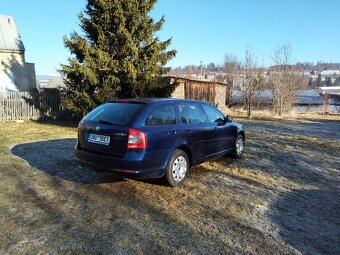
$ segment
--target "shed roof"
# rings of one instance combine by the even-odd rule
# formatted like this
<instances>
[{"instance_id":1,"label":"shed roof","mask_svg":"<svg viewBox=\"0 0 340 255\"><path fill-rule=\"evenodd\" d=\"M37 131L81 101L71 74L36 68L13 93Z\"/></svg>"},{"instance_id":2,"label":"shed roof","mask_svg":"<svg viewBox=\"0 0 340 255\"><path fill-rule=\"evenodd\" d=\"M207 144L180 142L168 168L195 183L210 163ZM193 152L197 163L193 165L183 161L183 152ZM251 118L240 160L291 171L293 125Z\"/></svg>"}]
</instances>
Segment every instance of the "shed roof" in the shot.
<instances>
[{"instance_id":1,"label":"shed roof","mask_svg":"<svg viewBox=\"0 0 340 255\"><path fill-rule=\"evenodd\" d=\"M324 101L322 96L315 90L302 90L297 93L298 104L303 105L322 105Z\"/></svg>"},{"instance_id":2,"label":"shed roof","mask_svg":"<svg viewBox=\"0 0 340 255\"><path fill-rule=\"evenodd\" d=\"M19 51L24 51L25 49L19 33L17 28L13 17L9 16L0 15L0 50Z\"/></svg>"},{"instance_id":3,"label":"shed roof","mask_svg":"<svg viewBox=\"0 0 340 255\"><path fill-rule=\"evenodd\" d=\"M316 90L300 90L302 91L298 91L296 95L297 99L297 104L300 105L322 105L324 101L322 97ZM258 102L265 103L269 103L271 102L273 98L273 94L271 90L267 89L267 90L256 91L254 95L254 100ZM235 90L231 91L231 96L230 101L233 103L239 102L242 100L244 92L242 91L238 91Z\"/></svg>"}]
</instances>

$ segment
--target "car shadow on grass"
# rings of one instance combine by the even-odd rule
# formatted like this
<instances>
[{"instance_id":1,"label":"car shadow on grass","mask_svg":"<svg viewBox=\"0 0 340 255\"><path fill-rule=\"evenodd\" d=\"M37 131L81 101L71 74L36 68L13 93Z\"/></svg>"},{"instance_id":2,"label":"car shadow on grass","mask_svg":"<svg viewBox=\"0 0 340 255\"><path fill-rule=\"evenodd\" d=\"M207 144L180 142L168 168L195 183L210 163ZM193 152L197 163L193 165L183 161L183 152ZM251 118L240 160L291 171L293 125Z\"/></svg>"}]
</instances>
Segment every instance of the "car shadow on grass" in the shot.
<instances>
[{"instance_id":1,"label":"car shadow on grass","mask_svg":"<svg viewBox=\"0 0 340 255\"><path fill-rule=\"evenodd\" d=\"M279 228L279 233L282 239L304 254L340 254L340 219L339 215L340 209L340 204L339 189L333 190L294 190L281 197L272 207L269 213L272 220Z\"/></svg>"},{"instance_id":2,"label":"car shadow on grass","mask_svg":"<svg viewBox=\"0 0 340 255\"><path fill-rule=\"evenodd\" d=\"M76 143L76 139L58 139L54 140L51 140L20 144L13 147L11 151L14 155L28 162L29 165L43 172L61 179L77 183L89 184L104 183L108 183L124 181L124 178L108 173L95 171L90 167L82 165L74 159L74 148Z\"/></svg>"}]
</instances>

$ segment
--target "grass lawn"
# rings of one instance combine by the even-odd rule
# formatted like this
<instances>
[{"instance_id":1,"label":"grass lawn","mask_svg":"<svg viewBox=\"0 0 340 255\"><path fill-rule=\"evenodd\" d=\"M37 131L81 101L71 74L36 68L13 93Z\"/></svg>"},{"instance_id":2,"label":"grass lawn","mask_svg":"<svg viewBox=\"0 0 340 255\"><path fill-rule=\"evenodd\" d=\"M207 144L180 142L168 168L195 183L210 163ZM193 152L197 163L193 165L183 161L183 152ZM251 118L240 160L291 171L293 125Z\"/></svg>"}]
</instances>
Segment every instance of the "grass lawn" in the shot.
<instances>
[{"instance_id":1,"label":"grass lawn","mask_svg":"<svg viewBox=\"0 0 340 255\"><path fill-rule=\"evenodd\" d=\"M246 127L247 147L243 159L235 160L225 157L205 163L191 169L190 176L183 186L176 188L166 187L156 181L136 181L124 179L108 173L98 173L87 167L81 166L73 160L73 148L75 144L76 128L30 122L0 124L0 254L83 254L87 253L134 254L296 254L304 253L340 254L340 198L339 194L340 180L339 141L337 137L339 122L327 126L330 130L334 127L335 136L327 137L327 133L317 132L318 123L301 121L265 122L254 120L241 120Z\"/></svg>"}]
</instances>

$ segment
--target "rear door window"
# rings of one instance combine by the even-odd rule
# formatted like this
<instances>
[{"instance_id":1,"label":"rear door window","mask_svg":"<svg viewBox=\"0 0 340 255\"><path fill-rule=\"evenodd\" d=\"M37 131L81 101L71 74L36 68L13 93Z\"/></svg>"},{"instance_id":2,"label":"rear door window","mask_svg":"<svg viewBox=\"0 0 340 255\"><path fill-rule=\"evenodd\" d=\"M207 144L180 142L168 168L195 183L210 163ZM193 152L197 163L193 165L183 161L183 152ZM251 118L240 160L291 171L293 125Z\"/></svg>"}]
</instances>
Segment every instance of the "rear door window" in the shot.
<instances>
[{"instance_id":1,"label":"rear door window","mask_svg":"<svg viewBox=\"0 0 340 255\"><path fill-rule=\"evenodd\" d=\"M111 102L103 104L96 108L87 115L85 116L85 120L94 121L100 122L104 124L110 124L126 126L133 118L135 114L145 106L145 104L135 103L127 103Z\"/></svg>"},{"instance_id":2,"label":"rear door window","mask_svg":"<svg viewBox=\"0 0 340 255\"><path fill-rule=\"evenodd\" d=\"M179 107L180 116L182 123L187 124L192 124L205 123L206 121L204 113L198 104L180 104Z\"/></svg>"},{"instance_id":3,"label":"rear door window","mask_svg":"<svg viewBox=\"0 0 340 255\"><path fill-rule=\"evenodd\" d=\"M149 125L159 125L176 124L176 118L175 109L173 105L161 105L154 109L149 115L146 121L146 124Z\"/></svg>"}]
</instances>

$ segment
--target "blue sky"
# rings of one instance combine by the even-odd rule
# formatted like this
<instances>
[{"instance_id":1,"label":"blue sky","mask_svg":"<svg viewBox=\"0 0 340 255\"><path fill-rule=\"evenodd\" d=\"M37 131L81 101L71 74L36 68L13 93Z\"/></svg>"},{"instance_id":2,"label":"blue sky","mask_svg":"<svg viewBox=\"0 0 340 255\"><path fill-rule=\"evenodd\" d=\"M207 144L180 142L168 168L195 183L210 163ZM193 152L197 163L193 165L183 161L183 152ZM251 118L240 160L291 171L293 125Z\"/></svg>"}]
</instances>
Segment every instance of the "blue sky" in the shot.
<instances>
[{"instance_id":1,"label":"blue sky","mask_svg":"<svg viewBox=\"0 0 340 255\"><path fill-rule=\"evenodd\" d=\"M258 59L266 65L272 64L271 57L275 46L290 43L293 49L293 55L294 61L303 61L315 62L319 61L340 62L340 0L334 0L226 0L159 0L151 14L157 20L164 13L166 20L163 29L158 35L164 40L172 36L173 42L169 49L174 48L178 50L177 56L168 64L173 67L191 64L199 65L201 59L205 65L211 62L222 64L226 53L237 55L240 59L243 58L246 46L252 48ZM85 7L86 0L33 0L29 1L17 0L0 0L0 14L14 16L26 48L26 61L36 63L36 74L54 74L60 63L66 63L70 54L63 44L63 35L69 35L73 30L79 31L77 14Z\"/></svg>"}]
</instances>

